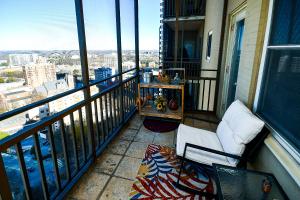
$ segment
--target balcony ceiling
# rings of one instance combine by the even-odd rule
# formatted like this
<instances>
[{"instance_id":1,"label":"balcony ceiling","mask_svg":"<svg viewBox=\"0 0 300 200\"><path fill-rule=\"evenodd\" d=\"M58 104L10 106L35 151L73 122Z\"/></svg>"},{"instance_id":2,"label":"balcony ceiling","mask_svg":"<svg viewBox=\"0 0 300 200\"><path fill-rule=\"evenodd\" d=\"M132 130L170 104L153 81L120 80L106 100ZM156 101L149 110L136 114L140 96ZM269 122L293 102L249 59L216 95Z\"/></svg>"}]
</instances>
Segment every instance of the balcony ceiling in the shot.
<instances>
[{"instance_id":1,"label":"balcony ceiling","mask_svg":"<svg viewBox=\"0 0 300 200\"><path fill-rule=\"evenodd\" d=\"M202 27L204 26L204 20L180 20L180 17L178 21L179 23L179 31L183 30L188 31L197 31ZM176 21L174 20L165 20L165 23L174 31L175 31L175 27Z\"/></svg>"}]
</instances>

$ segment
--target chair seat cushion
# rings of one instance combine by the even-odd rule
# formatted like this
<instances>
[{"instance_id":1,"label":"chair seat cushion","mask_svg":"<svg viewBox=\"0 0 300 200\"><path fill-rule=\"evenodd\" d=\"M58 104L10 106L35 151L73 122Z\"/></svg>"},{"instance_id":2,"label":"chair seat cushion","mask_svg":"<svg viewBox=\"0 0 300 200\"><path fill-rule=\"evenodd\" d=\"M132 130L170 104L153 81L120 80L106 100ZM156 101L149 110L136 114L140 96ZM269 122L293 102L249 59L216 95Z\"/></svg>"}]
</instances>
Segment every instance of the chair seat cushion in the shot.
<instances>
[{"instance_id":1,"label":"chair seat cushion","mask_svg":"<svg viewBox=\"0 0 300 200\"><path fill-rule=\"evenodd\" d=\"M216 134L212 132L201 129L195 128L181 124L179 125L177 136L176 152L178 156L183 156L184 148L185 148L185 144L188 143L216 150L224 152L224 151L220 142ZM235 163L230 163L225 156L223 156L197 149L193 148L188 148L186 154L185 158L189 159L190 160L209 165L213 165L211 164L214 163L226 165L235 166Z\"/></svg>"}]
</instances>

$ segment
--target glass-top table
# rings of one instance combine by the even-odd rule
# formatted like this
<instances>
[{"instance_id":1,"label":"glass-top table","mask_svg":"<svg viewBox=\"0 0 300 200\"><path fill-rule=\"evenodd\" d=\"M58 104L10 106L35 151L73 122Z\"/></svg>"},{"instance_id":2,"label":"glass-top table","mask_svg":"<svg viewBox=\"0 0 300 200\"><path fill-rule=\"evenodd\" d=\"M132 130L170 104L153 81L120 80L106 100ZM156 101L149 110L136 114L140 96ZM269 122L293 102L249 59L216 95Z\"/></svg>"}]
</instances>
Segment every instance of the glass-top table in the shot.
<instances>
[{"instance_id":1,"label":"glass-top table","mask_svg":"<svg viewBox=\"0 0 300 200\"><path fill-rule=\"evenodd\" d=\"M273 174L243 169L216 164L213 165L215 171L217 188L218 188L218 195L219 199L232 200L236 199L263 200L272 200L274 199L279 200L288 199L288 198L277 181Z\"/></svg>"}]
</instances>

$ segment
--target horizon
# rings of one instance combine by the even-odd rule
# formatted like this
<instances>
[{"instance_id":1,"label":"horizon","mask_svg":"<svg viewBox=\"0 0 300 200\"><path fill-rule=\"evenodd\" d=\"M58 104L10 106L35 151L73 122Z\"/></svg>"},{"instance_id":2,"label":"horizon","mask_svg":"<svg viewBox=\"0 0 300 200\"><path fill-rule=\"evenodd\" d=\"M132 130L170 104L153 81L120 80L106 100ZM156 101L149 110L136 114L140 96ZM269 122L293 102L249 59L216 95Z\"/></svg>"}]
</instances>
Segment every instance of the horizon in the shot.
<instances>
[{"instance_id":1,"label":"horizon","mask_svg":"<svg viewBox=\"0 0 300 200\"><path fill-rule=\"evenodd\" d=\"M48 1L30 0L24 1L10 0L1 2L0 11L0 25L1 29L0 36L0 51L70 51L79 50L79 44L78 40L75 7L74 1L70 0L61 1L57 0ZM86 43L88 51L112 51L117 49L116 38L115 6L114 1L108 0L97 1L83 1L85 23ZM146 50L159 50L159 36L160 14L160 0L139 0L139 43L140 49ZM133 1L127 0L120 0L121 33L122 41L122 50L127 51L134 50L134 24Z\"/></svg>"}]
</instances>

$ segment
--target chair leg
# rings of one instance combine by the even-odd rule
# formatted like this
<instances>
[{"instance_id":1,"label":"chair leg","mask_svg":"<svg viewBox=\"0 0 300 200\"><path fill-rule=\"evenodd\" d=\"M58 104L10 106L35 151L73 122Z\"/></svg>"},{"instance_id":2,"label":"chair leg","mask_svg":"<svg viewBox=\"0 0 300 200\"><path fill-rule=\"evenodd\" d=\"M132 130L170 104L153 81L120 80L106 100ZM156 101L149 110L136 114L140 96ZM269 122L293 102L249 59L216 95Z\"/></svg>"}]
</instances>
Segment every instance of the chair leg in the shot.
<instances>
[{"instance_id":1,"label":"chair leg","mask_svg":"<svg viewBox=\"0 0 300 200\"><path fill-rule=\"evenodd\" d=\"M184 160L182 157L181 161L179 173L177 181L177 183L175 184L179 185L180 177L181 175L184 162Z\"/></svg>"}]
</instances>

